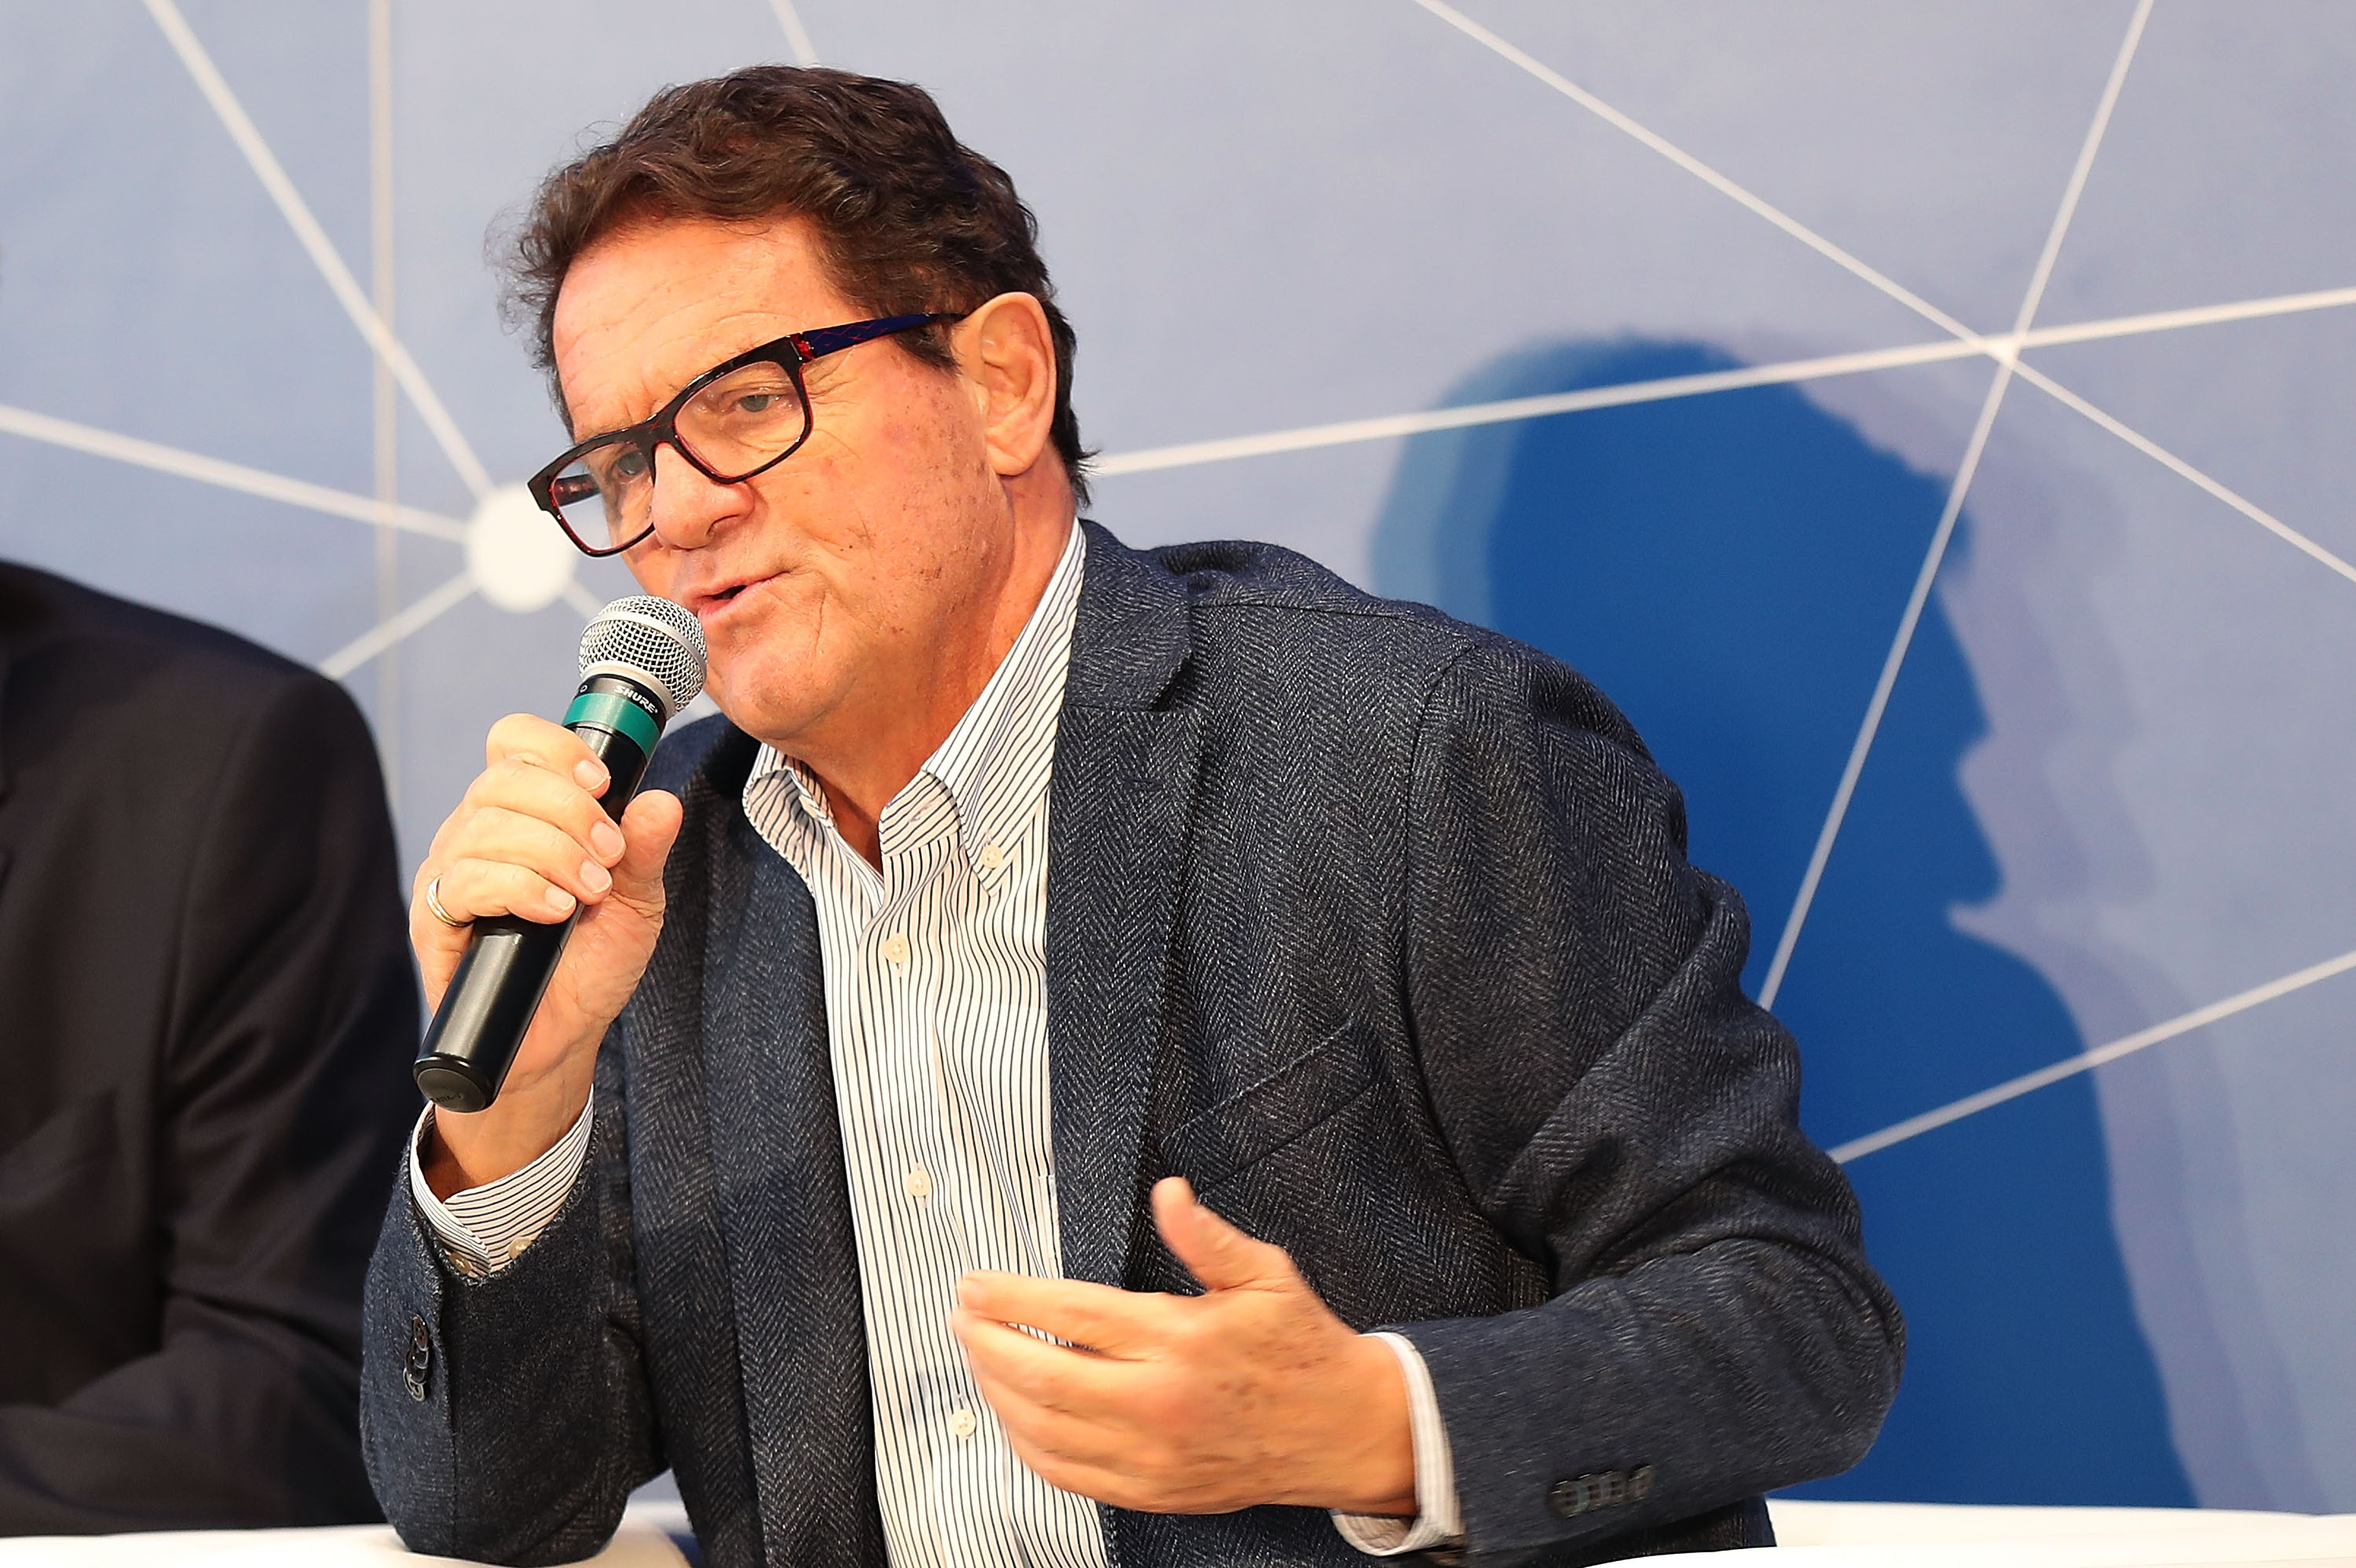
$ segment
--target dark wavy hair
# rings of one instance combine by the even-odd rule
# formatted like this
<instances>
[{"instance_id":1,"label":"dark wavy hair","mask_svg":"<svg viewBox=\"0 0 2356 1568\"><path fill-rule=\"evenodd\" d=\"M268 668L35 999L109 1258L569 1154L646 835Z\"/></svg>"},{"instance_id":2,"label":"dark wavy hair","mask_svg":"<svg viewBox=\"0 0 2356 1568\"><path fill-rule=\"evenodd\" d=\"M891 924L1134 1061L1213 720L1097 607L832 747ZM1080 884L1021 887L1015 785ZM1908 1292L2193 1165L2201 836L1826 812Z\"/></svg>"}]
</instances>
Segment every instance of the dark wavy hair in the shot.
<instances>
[{"instance_id":1,"label":"dark wavy hair","mask_svg":"<svg viewBox=\"0 0 2356 1568\"><path fill-rule=\"evenodd\" d=\"M825 69L765 65L659 91L617 134L547 176L507 242L504 262L511 315L532 324L533 356L562 408L554 366L552 325L558 293L572 263L596 240L632 223L674 218L744 220L795 215L811 220L830 283L872 315L969 312L1002 292L1026 292L1041 301L1053 336L1058 387L1050 435L1081 505L1087 501L1084 449L1070 397L1076 336L1058 306L1037 243L1037 223L1003 169L958 141L931 95L916 85ZM894 339L924 363L953 368L944 324Z\"/></svg>"}]
</instances>

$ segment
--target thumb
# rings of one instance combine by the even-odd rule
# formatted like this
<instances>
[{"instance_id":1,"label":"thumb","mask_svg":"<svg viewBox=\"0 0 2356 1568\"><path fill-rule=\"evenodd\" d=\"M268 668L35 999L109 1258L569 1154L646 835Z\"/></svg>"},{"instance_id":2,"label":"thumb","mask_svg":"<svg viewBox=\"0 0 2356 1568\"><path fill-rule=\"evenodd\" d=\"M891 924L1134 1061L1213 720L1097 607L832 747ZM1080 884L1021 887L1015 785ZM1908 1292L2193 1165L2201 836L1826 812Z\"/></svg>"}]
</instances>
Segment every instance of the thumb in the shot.
<instances>
[{"instance_id":1,"label":"thumb","mask_svg":"<svg viewBox=\"0 0 2356 1568\"><path fill-rule=\"evenodd\" d=\"M624 854L612 869L616 893L632 903L659 909L664 901L663 870L669 854L683 821L683 805L676 795L657 789L636 796L626 809L619 824L626 843Z\"/></svg>"},{"instance_id":2,"label":"thumb","mask_svg":"<svg viewBox=\"0 0 2356 1568\"><path fill-rule=\"evenodd\" d=\"M1209 1291L1290 1284L1298 1275L1282 1248L1256 1240L1225 1221L1200 1201L1184 1178L1171 1177L1157 1183L1151 1195L1158 1232L1177 1260Z\"/></svg>"}]
</instances>

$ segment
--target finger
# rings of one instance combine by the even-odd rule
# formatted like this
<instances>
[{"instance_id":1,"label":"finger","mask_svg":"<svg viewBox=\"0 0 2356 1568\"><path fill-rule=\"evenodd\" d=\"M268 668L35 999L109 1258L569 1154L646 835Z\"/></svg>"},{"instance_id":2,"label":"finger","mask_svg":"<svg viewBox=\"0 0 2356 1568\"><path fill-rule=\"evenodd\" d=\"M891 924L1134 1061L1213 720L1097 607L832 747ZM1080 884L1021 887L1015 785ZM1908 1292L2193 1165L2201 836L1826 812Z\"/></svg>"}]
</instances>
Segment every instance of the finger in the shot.
<instances>
[{"instance_id":1,"label":"finger","mask_svg":"<svg viewBox=\"0 0 2356 1568\"><path fill-rule=\"evenodd\" d=\"M449 900L449 874L455 867L473 861L516 866L533 872L550 884L563 887L584 902L594 902L606 895L614 879L601 859L570 833L545 819L498 807L487 807L477 811L466 831L456 836L444 870L444 904L455 916L466 914Z\"/></svg>"},{"instance_id":2,"label":"finger","mask_svg":"<svg viewBox=\"0 0 2356 1568\"><path fill-rule=\"evenodd\" d=\"M486 739L486 767L495 767L504 761L518 760L570 780L594 795L601 795L611 778L605 767L591 752L582 737L561 725L535 715L510 714L495 723Z\"/></svg>"},{"instance_id":3,"label":"finger","mask_svg":"<svg viewBox=\"0 0 2356 1568\"><path fill-rule=\"evenodd\" d=\"M1150 1480L1131 1455L1108 1455L1102 1463L1063 1456L1008 1429L1009 1445L1025 1467L1055 1488L1116 1507L1138 1511L1171 1513L1227 1511L1238 1505L1230 1499L1202 1497L1199 1492Z\"/></svg>"},{"instance_id":4,"label":"finger","mask_svg":"<svg viewBox=\"0 0 2356 1568\"><path fill-rule=\"evenodd\" d=\"M488 917L509 914L541 923L552 923L571 916L579 902L573 894L525 867L500 861L465 859L440 872L440 901L454 918L468 923Z\"/></svg>"},{"instance_id":5,"label":"finger","mask_svg":"<svg viewBox=\"0 0 2356 1568\"><path fill-rule=\"evenodd\" d=\"M1024 1467L1054 1488L1117 1507L1141 1509L1148 1499L1132 1482L1105 1467L1071 1460L1009 1429L1009 1445Z\"/></svg>"},{"instance_id":6,"label":"finger","mask_svg":"<svg viewBox=\"0 0 2356 1568\"><path fill-rule=\"evenodd\" d=\"M1089 1282L1044 1278L979 1270L963 1276L959 1284L959 1302L973 1313L1003 1323L1023 1324L1077 1345L1117 1356L1159 1341L1171 1301L1166 1296L1125 1291Z\"/></svg>"},{"instance_id":7,"label":"finger","mask_svg":"<svg viewBox=\"0 0 2356 1568\"><path fill-rule=\"evenodd\" d=\"M409 933L429 1007L438 1007L442 993L475 933L469 923L453 926L434 914L425 896L437 873L431 859L421 868L414 883L409 912Z\"/></svg>"},{"instance_id":8,"label":"finger","mask_svg":"<svg viewBox=\"0 0 2356 1568\"><path fill-rule=\"evenodd\" d=\"M1173 1254L1208 1290L1288 1285L1299 1278L1289 1256L1281 1248L1256 1240L1226 1221L1200 1201L1184 1178L1170 1177L1157 1183L1151 1195L1157 1228Z\"/></svg>"},{"instance_id":9,"label":"finger","mask_svg":"<svg viewBox=\"0 0 2356 1568\"><path fill-rule=\"evenodd\" d=\"M624 813L620 828L626 846L622 856L611 865L616 895L637 904L660 908L664 896L662 872L683 820L683 805L677 795L654 789L634 798Z\"/></svg>"},{"instance_id":10,"label":"finger","mask_svg":"<svg viewBox=\"0 0 2356 1568\"><path fill-rule=\"evenodd\" d=\"M1140 1439L1133 1430L1043 1406L1003 1384L985 1377L976 1377L976 1386L1012 1443L1026 1446L1063 1463L1110 1467L1136 1464Z\"/></svg>"},{"instance_id":11,"label":"finger","mask_svg":"<svg viewBox=\"0 0 2356 1568\"><path fill-rule=\"evenodd\" d=\"M1120 1410L1137 1378L1133 1364L1118 1363L1087 1351L1053 1344L962 1308L951 1314L950 1323L976 1374L1013 1392L1033 1404L1076 1414L1098 1415Z\"/></svg>"},{"instance_id":12,"label":"finger","mask_svg":"<svg viewBox=\"0 0 2356 1568\"><path fill-rule=\"evenodd\" d=\"M557 775L530 760L509 756L491 765L471 782L441 849L451 858L470 854L475 817L488 810L509 811L547 822L570 834L584 854L609 867L620 859L626 848L625 837L595 796L573 780Z\"/></svg>"},{"instance_id":13,"label":"finger","mask_svg":"<svg viewBox=\"0 0 2356 1568\"><path fill-rule=\"evenodd\" d=\"M974 1382L1012 1445L1031 1450L1033 1461L1046 1457L1066 1466L1085 1466L1131 1473L1169 1463L1169 1445L1160 1434L1143 1430L1126 1409L1117 1409L1109 1414L1071 1413L1043 1403L991 1375L977 1371Z\"/></svg>"},{"instance_id":14,"label":"finger","mask_svg":"<svg viewBox=\"0 0 2356 1568\"><path fill-rule=\"evenodd\" d=\"M563 920L578 906L577 895L524 869L469 859L437 862L428 859L414 880L408 920L412 944L425 968L430 999L435 999L448 967L474 941L474 922L489 916L512 913L547 924ZM446 921L435 913L427 895L430 891L450 918Z\"/></svg>"}]
</instances>

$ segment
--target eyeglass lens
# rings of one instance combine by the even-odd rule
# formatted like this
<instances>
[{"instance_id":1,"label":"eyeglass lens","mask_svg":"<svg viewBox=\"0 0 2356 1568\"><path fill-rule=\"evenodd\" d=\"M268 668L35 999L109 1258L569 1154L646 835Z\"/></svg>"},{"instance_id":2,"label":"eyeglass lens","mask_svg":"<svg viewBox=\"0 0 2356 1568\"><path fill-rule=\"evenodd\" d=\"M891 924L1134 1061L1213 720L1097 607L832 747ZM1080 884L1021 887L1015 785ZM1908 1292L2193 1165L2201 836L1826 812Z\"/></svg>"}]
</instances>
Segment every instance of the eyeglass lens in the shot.
<instances>
[{"instance_id":1,"label":"eyeglass lens","mask_svg":"<svg viewBox=\"0 0 2356 1568\"><path fill-rule=\"evenodd\" d=\"M748 476L793 449L809 432L809 415L795 380L782 365L766 361L741 368L701 389L678 411L674 421L677 439L699 464L724 483ZM549 488L569 530L591 548L616 548L644 535L652 519L654 447L626 435L587 451L557 475Z\"/></svg>"}]
</instances>

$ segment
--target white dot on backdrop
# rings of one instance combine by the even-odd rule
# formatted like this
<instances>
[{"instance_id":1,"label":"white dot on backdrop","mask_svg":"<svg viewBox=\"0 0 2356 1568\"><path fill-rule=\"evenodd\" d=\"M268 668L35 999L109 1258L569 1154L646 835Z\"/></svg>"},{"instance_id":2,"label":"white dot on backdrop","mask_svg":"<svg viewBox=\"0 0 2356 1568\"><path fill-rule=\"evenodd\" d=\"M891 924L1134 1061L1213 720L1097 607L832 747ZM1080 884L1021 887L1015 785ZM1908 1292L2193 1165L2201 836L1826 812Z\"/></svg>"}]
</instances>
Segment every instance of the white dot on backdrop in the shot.
<instances>
[{"instance_id":1,"label":"white dot on backdrop","mask_svg":"<svg viewBox=\"0 0 2356 1568\"><path fill-rule=\"evenodd\" d=\"M538 507L524 486L516 484L497 489L481 501L468 525L466 541L467 566L482 596L497 607L519 613L540 610L554 601L572 583L578 555L550 517Z\"/></svg>"}]
</instances>

